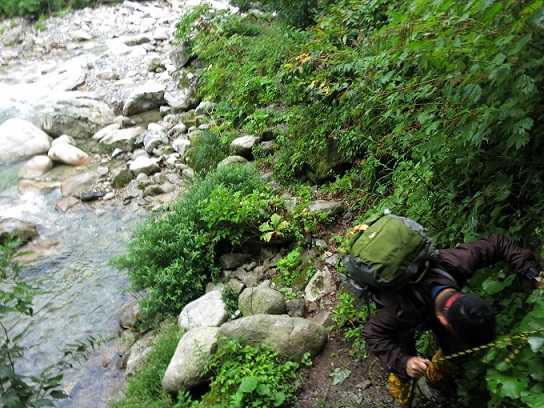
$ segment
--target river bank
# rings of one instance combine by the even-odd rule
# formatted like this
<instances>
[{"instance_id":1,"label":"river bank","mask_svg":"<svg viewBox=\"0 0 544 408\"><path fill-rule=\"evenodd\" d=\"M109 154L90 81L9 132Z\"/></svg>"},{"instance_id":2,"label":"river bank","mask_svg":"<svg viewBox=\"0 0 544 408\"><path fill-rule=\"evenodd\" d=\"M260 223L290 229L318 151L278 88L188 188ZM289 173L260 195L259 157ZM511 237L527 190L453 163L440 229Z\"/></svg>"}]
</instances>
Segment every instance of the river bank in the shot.
<instances>
[{"instance_id":1,"label":"river bank","mask_svg":"<svg viewBox=\"0 0 544 408\"><path fill-rule=\"evenodd\" d=\"M180 121L171 108L159 112L159 105L123 115L123 107L137 88L151 84L173 84L172 74L177 68L173 61L175 48L173 35L178 18L200 2L159 1L153 2L128 2L75 11L43 20L43 25L21 19L1 22L0 67L0 125L12 118L18 118L45 130L56 139L62 134L70 137L70 143L90 157L83 166L53 161L53 169L38 176L25 175L23 168L30 157L2 164L2 190L0 194L0 217L21 219L35 224L40 236L28 247L39 260L24 270L24 277L42 290L34 298L34 316L7 322L11 334L21 336L21 344L25 349L24 358L18 362L17 371L28 376L65 363L63 387L71 398L58 403L62 407L104 407L122 391L124 375L118 368L119 314L135 305L136 297L128 292L126 275L109 265L109 259L121 253L134 225L152 209L174 199L185 187L182 179L171 174L184 172L190 177L190 169L175 167L178 156L171 160L171 169L157 159L167 159L162 155L146 154L143 146L136 154L124 144L117 151L100 145L98 139L92 139L94 131L84 136L77 133L101 114L105 110L90 111L97 103L104 103L111 111L111 118L118 118L116 130L139 127L141 136L156 124L155 131L162 143L173 142L164 133ZM135 180L117 189L111 187L112 181L139 157L145 156L153 165L147 181ZM90 173L96 174L96 184L88 182L84 188L98 194L95 201L82 201L63 191L65 181ZM48 129L47 124L54 126L56 114L43 115L43 106L54 106L58 110L82 109L75 116L72 127ZM148 191L160 184L162 191L147 195L137 187L143 183L151 186ZM82 95L94 104L85 106L78 105ZM186 134L189 126L185 126L175 136ZM88 351L82 355L75 350L79 347ZM66 100L77 101L70 105L63 104Z\"/></svg>"}]
</instances>

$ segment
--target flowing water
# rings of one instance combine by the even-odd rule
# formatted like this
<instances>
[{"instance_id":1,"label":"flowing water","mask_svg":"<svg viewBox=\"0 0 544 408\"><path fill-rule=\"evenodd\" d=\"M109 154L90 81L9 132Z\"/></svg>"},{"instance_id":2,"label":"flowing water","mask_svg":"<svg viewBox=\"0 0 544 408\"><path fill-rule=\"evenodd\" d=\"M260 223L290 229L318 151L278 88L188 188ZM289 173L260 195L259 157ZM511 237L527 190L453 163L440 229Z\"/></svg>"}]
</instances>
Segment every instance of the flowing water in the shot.
<instances>
[{"instance_id":1,"label":"flowing water","mask_svg":"<svg viewBox=\"0 0 544 408\"><path fill-rule=\"evenodd\" d=\"M109 265L110 258L123 253L132 227L139 219L132 213L107 201L97 201L79 206L65 212L55 211L55 205L61 197L58 187L46 195L18 192L17 185L20 163L0 166L0 218L12 217L31 222L37 225L40 241L51 243L54 251L43 260L23 269L21 277L39 289L32 302L34 313L32 317L17 315L3 321L12 336L21 335L17 343L25 348L24 357L17 362L16 371L28 375L38 375L48 367L58 365L63 361L69 361L74 368L64 370L65 384L80 382L79 386L84 387L96 379L96 368L75 362L70 354L65 359L65 352L74 351L74 345L83 346L90 350L91 342L101 347L112 343L116 339L119 327L118 315L123 306L133 299L127 290L127 278L125 274ZM72 406L68 401L64 406Z\"/></svg>"}]
</instances>

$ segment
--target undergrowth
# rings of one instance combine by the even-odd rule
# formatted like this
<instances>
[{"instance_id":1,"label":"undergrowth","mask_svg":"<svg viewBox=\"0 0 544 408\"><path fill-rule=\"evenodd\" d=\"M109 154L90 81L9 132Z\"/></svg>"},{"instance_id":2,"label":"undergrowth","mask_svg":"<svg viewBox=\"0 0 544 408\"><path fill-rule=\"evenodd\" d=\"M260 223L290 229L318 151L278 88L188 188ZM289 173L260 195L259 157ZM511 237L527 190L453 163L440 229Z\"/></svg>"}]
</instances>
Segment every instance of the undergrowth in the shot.
<instances>
[{"instance_id":1,"label":"undergrowth","mask_svg":"<svg viewBox=\"0 0 544 408\"><path fill-rule=\"evenodd\" d=\"M138 368L128 379L127 384L127 388L122 398L112 404L110 408L139 408L143 407L158 408L171 407L174 402L169 394L164 391L162 387L162 379L183 333L175 320L166 320L161 325L157 333L156 338L153 343L151 352L146 356L145 363Z\"/></svg>"},{"instance_id":2,"label":"undergrowth","mask_svg":"<svg viewBox=\"0 0 544 408\"><path fill-rule=\"evenodd\" d=\"M277 134L272 158L259 151L259 163L272 169L283 184L309 182L332 196L347 199L357 223L386 208L412 218L427 226L438 247L448 247L491 233L504 233L542 256L543 170L543 124L544 7L542 1L433 0L429 1L343 0L319 3L311 25L304 30L290 27L266 14L231 15L204 7L182 21L176 36L189 39L193 52L208 68L199 79L200 90L218 102L217 118L234 132L263 134L271 129ZM460 389L462 405L469 406L472 400L498 406L539 406L542 402L540 376L543 352L541 337L536 336L514 361L504 366L494 349L475 359ZM499 334L504 335L525 330L543 320L540 304L534 300L539 294L511 279L501 264L472 281L471 290L487 298L499 311Z\"/></svg>"}]
</instances>

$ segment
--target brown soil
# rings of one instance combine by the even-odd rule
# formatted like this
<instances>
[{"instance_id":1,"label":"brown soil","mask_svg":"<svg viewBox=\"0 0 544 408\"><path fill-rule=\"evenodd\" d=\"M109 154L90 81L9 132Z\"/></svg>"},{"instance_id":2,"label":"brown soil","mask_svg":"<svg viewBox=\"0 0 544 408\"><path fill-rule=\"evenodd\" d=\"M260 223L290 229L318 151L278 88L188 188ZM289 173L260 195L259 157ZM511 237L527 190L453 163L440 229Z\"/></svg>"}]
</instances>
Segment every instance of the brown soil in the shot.
<instances>
[{"instance_id":1,"label":"brown soil","mask_svg":"<svg viewBox=\"0 0 544 408\"><path fill-rule=\"evenodd\" d=\"M348 408L352 407L367 408L391 407L392 400L387 387L387 373L376 357L369 357L365 359L358 358L351 344L339 333L333 330L329 334L327 343L323 352L313 360L313 365L304 373L303 384L298 396L300 402L298 408ZM340 384L335 385L333 381L335 377L330 375L337 371L349 372L349 376Z\"/></svg>"}]
</instances>

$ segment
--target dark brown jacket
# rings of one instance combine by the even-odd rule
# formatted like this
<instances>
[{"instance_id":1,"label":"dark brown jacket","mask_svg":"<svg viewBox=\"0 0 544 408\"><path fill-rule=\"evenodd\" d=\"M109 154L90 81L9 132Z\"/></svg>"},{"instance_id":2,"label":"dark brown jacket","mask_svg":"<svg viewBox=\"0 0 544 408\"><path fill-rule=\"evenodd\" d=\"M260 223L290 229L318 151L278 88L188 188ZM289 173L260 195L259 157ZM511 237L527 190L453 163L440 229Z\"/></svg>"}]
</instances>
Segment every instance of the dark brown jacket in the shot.
<instances>
[{"instance_id":1,"label":"dark brown jacket","mask_svg":"<svg viewBox=\"0 0 544 408\"><path fill-rule=\"evenodd\" d=\"M416 355L414 333L420 328L430 328L435 334L445 355L466 348L453 334L448 332L439 324L434 311L434 302L430 293L430 287L437 282L460 290L478 269L492 265L502 260L506 261L516 274L522 276L533 267L538 267L537 261L531 252L522 248L512 240L500 235L492 235L482 239L450 249L439 250L441 261L432 266L419 283L406 286L400 290L381 292L380 297L383 307L366 323L363 333L368 349L372 352L394 373L402 380L407 380L406 363L409 358Z\"/></svg>"}]
</instances>

